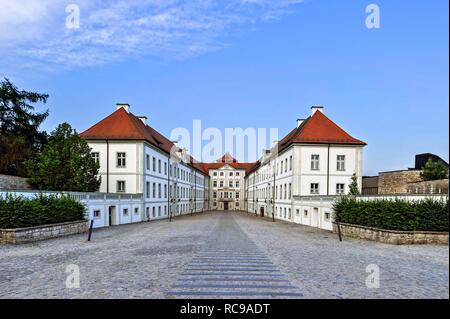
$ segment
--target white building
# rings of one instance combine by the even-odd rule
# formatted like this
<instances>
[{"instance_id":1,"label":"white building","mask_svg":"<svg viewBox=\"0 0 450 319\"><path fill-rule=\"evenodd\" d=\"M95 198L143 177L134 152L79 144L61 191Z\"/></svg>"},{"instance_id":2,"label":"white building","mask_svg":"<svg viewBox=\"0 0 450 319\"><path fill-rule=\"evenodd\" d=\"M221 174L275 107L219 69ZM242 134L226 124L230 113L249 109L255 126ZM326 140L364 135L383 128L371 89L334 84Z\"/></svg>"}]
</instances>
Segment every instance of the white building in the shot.
<instances>
[{"instance_id":1,"label":"white building","mask_svg":"<svg viewBox=\"0 0 450 319\"><path fill-rule=\"evenodd\" d=\"M325 116L321 106L312 107L312 114L306 119L297 121L297 126L286 136L278 142L255 163L240 163L228 153L214 163L199 163L169 140L148 125L146 117L132 115L127 104L118 104L115 112L82 133L92 150L92 156L99 162L101 181L100 192L108 194L141 194L142 206L130 202L129 207L112 205L93 214L96 224L106 226L139 221L158 219L206 210L240 210L274 218L326 229L332 229L330 205L310 205L314 200L301 200L307 198L347 194L352 175L356 174L360 188L362 183L362 153L365 143L351 136Z\"/></svg>"},{"instance_id":2,"label":"white building","mask_svg":"<svg viewBox=\"0 0 450 319\"><path fill-rule=\"evenodd\" d=\"M246 210L245 191L245 180L247 171L253 167L254 163L240 163L228 153L227 153L214 163L207 163L203 164L204 168L209 171L210 181L209 194L210 202L210 209L215 210Z\"/></svg>"},{"instance_id":3,"label":"white building","mask_svg":"<svg viewBox=\"0 0 450 319\"><path fill-rule=\"evenodd\" d=\"M295 222L321 228L332 229L330 209L321 209L317 204L317 207L304 206L299 198L303 196L322 196L347 194L352 175L356 174L359 187L361 187L362 173L362 153L365 143L351 136L324 115L323 107L313 106L310 118L298 120L295 128L260 159L248 173L246 180L247 211L257 214L269 216L278 219Z\"/></svg>"},{"instance_id":4,"label":"white building","mask_svg":"<svg viewBox=\"0 0 450 319\"><path fill-rule=\"evenodd\" d=\"M121 224L128 220L133 222L158 219L201 211L207 207L208 198L209 176L200 163L196 163L194 159L178 148L170 141L147 124L147 118L143 116L135 116L130 112L128 104L118 104L115 112L80 134L85 138L92 149L92 155L100 164L99 174L101 178L100 192L120 194L143 194L143 207L135 207L119 211L116 206L110 206L106 217L101 215L94 217L103 221L104 226Z\"/></svg>"}]
</instances>

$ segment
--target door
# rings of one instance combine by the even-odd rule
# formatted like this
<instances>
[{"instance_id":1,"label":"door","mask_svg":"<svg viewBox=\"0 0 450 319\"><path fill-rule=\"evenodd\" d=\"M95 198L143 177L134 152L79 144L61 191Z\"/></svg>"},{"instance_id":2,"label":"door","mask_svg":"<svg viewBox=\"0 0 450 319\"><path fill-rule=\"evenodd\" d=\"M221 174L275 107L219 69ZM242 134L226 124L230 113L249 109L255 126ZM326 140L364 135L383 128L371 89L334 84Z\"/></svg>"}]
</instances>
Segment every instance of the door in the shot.
<instances>
[{"instance_id":1,"label":"door","mask_svg":"<svg viewBox=\"0 0 450 319\"><path fill-rule=\"evenodd\" d=\"M110 206L109 209L109 215L108 213L109 220L109 224L108 224L109 226L116 225L116 207L114 206Z\"/></svg>"},{"instance_id":2,"label":"door","mask_svg":"<svg viewBox=\"0 0 450 319\"><path fill-rule=\"evenodd\" d=\"M228 202L224 202L224 210L228 210L229 208L229 203Z\"/></svg>"},{"instance_id":3,"label":"door","mask_svg":"<svg viewBox=\"0 0 450 319\"><path fill-rule=\"evenodd\" d=\"M311 226L315 227L319 227L319 209L315 207L314 209L313 207L313 210L311 220Z\"/></svg>"},{"instance_id":4,"label":"door","mask_svg":"<svg viewBox=\"0 0 450 319\"><path fill-rule=\"evenodd\" d=\"M264 207L261 207L260 209L260 213L261 217L264 217Z\"/></svg>"}]
</instances>

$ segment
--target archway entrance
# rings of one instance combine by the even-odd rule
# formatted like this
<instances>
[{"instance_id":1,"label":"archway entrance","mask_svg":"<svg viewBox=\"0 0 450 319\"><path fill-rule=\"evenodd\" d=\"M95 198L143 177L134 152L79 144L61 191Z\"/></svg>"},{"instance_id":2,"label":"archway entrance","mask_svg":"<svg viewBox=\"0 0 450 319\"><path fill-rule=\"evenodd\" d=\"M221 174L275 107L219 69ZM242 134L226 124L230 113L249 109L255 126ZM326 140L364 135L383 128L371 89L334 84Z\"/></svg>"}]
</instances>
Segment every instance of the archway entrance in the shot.
<instances>
[{"instance_id":1,"label":"archway entrance","mask_svg":"<svg viewBox=\"0 0 450 319\"><path fill-rule=\"evenodd\" d=\"M228 210L229 208L229 203L228 202L224 202L224 210Z\"/></svg>"}]
</instances>

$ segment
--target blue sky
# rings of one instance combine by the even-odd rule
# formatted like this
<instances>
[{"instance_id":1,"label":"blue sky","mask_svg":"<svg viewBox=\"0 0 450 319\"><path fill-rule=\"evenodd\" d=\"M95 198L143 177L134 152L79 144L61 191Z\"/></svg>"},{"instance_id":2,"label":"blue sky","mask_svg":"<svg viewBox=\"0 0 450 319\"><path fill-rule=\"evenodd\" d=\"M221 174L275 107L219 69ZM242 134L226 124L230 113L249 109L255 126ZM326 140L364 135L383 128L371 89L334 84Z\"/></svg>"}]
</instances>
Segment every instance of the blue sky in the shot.
<instances>
[{"instance_id":1,"label":"blue sky","mask_svg":"<svg viewBox=\"0 0 450 319\"><path fill-rule=\"evenodd\" d=\"M417 0L403 1L284 0L174 1L149 0L141 1L79 1L81 22L80 30L65 30L65 5L78 1L25 0L19 5L13 0L0 0L0 75L9 77L18 87L49 93L50 116L43 127L51 131L59 122L68 121L80 132L113 111L116 102L130 102L132 113L148 115L150 125L167 136L176 127L192 128L192 120L201 119L203 127L278 128L282 137L295 126L295 119L310 115L310 106L316 104L324 105L326 114L352 135L367 142L364 158L364 174L369 175L382 171L407 168L414 165L414 153L433 152L448 160L449 130L448 0L436 0L432 3ZM381 12L381 29L369 29L365 27L366 6L371 3L379 5Z\"/></svg>"}]
</instances>

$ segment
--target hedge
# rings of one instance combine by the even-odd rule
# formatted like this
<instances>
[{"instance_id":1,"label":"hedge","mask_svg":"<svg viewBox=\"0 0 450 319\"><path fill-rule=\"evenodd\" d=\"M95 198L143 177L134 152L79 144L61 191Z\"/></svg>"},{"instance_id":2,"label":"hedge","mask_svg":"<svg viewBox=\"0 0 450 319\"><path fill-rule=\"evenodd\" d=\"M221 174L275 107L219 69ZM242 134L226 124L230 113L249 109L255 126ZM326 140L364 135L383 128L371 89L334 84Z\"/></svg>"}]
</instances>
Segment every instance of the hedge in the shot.
<instances>
[{"instance_id":1,"label":"hedge","mask_svg":"<svg viewBox=\"0 0 450 319\"><path fill-rule=\"evenodd\" d=\"M85 220L85 207L77 201L65 195L58 196L54 195L48 196L39 195L34 198L27 198L20 196L7 195L4 197L0 197L0 228L8 229L9 228L16 228L29 227L41 225L67 222L81 220Z\"/></svg>"},{"instance_id":2,"label":"hedge","mask_svg":"<svg viewBox=\"0 0 450 319\"><path fill-rule=\"evenodd\" d=\"M352 224L389 230L408 231L449 231L449 203L448 198L444 200L439 200L428 198L420 201L390 200L375 200L371 201L359 200L353 197L342 197L333 204L335 222L339 222Z\"/></svg>"}]
</instances>

